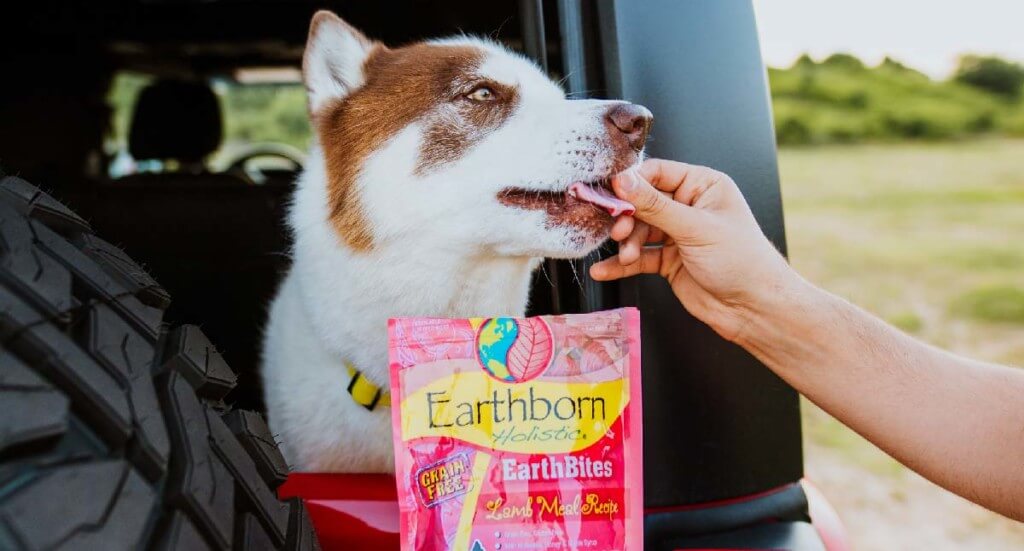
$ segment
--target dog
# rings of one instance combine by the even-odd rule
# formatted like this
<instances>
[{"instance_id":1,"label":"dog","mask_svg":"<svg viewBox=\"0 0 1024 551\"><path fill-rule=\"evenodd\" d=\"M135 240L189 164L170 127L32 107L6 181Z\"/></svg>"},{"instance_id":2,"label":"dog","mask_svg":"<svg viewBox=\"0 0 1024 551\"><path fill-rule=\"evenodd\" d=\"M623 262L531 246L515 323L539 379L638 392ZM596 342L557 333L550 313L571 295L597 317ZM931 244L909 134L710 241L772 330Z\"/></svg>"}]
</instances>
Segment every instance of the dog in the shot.
<instances>
[{"instance_id":1,"label":"dog","mask_svg":"<svg viewBox=\"0 0 1024 551\"><path fill-rule=\"evenodd\" d=\"M393 472L386 320L400 316L524 316L532 273L544 257L579 259L603 243L622 204L609 189L609 176L639 164L652 118L647 108L621 101L572 100L532 62L490 40L464 36L425 41L393 49L370 39L332 13L321 10L312 19L302 67L314 137L306 167L297 182L288 217L294 240L291 266L271 305L264 338L262 374L270 425L292 470L334 472Z\"/></svg>"}]
</instances>

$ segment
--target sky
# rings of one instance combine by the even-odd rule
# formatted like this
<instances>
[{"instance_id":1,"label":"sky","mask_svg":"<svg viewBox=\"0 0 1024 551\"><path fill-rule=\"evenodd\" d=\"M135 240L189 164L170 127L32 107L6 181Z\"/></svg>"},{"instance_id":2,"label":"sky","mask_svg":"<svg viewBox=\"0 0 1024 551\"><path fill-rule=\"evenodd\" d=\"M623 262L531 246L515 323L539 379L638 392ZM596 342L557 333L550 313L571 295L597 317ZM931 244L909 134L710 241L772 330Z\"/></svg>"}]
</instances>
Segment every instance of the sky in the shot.
<instances>
[{"instance_id":1,"label":"sky","mask_svg":"<svg viewBox=\"0 0 1024 551\"><path fill-rule=\"evenodd\" d=\"M888 55L935 78L945 78L955 70L958 55L965 53L995 54L1024 63L1024 0L754 0L763 55L768 66L787 67L804 52L819 60L835 52L851 53L873 65Z\"/></svg>"}]
</instances>

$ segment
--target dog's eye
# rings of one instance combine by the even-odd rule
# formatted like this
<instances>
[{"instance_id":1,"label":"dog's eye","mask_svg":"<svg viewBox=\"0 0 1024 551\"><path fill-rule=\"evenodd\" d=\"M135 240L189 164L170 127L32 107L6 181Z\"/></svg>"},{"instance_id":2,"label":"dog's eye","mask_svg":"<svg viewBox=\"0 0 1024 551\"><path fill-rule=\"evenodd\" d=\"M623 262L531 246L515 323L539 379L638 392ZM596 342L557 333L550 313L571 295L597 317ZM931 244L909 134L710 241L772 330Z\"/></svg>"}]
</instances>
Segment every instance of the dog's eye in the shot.
<instances>
[{"instance_id":1,"label":"dog's eye","mask_svg":"<svg viewBox=\"0 0 1024 551\"><path fill-rule=\"evenodd\" d=\"M465 96L469 100L481 102L493 101L496 97L495 92L490 88L486 86L479 86Z\"/></svg>"}]
</instances>

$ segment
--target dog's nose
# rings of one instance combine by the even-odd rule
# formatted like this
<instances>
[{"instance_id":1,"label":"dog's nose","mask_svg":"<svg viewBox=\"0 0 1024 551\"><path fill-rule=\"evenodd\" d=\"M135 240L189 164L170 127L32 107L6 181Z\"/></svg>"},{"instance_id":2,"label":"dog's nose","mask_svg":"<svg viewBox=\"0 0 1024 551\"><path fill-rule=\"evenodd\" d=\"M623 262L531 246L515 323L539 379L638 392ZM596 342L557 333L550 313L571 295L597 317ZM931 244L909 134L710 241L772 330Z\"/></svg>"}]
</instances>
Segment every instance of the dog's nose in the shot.
<instances>
[{"instance_id":1,"label":"dog's nose","mask_svg":"<svg viewBox=\"0 0 1024 551\"><path fill-rule=\"evenodd\" d=\"M622 133L631 147L638 152L644 147L653 119L652 113L643 106L630 103L618 103L610 108L606 114L606 119L611 126L610 131Z\"/></svg>"}]
</instances>

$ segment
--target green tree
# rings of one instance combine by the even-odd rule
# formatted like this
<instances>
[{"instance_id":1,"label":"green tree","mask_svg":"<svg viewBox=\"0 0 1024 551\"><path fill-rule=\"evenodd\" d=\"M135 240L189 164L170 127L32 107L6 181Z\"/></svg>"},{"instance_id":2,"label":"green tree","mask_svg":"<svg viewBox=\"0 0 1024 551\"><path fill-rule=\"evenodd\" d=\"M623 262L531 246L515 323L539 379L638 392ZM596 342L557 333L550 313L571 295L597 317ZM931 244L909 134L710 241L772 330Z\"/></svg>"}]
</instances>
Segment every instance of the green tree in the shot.
<instances>
[{"instance_id":1,"label":"green tree","mask_svg":"<svg viewBox=\"0 0 1024 551\"><path fill-rule=\"evenodd\" d=\"M802 68L815 67L816 63L810 55L806 53L804 53L796 60L793 66L795 68L799 67Z\"/></svg>"},{"instance_id":2,"label":"green tree","mask_svg":"<svg viewBox=\"0 0 1024 551\"><path fill-rule=\"evenodd\" d=\"M836 53L831 55L822 62L823 65L836 67L840 67L855 70L861 70L865 68L864 64L860 59L853 55L844 53Z\"/></svg>"},{"instance_id":3,"label":"green tree","mask_svg":"<svg viewBox=\"0 0 1024 551\"><path fill-rule=\"evenodd\" d=\"M993 56L985 56L967 55L960 58L959 66L954 77L957 81L1012 99L1020 98L1024 84L1024 66Z\"/></svg>"}]
</instances>

